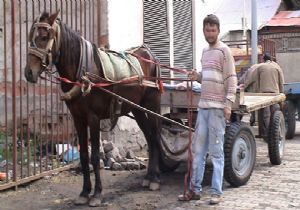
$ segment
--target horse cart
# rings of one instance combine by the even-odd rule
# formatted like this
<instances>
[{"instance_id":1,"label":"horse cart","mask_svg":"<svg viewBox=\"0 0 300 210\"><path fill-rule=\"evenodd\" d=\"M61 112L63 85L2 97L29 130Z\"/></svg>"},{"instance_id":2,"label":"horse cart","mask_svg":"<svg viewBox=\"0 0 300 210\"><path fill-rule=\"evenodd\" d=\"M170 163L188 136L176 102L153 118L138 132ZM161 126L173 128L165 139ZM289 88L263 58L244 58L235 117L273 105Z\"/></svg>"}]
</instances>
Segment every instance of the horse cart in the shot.
<instances>
[{"instance_id":1,"label":"horse cart","mask_svg":"<svg viewBox=\"0 0 300 210\"><path fill-rule=\"evenodd\" d=\"M256 159L256 145L255 138L260 136L254 134L254 129L247 121L247 116L252 112L263 108L269 106L281 103L285 100L285 94L271 94L251 93L243 92L243 90L238 90L237 97L232 109L232 118L231 122L227 124L225 135L224 148L225 158L224 177L232 186L237 187L246 184L252 173ZM186 161L188 156L189 138L189 131L183 127L179 126L178 124L195 126L197 106L201 92L192 91L192 94L187 94L187 91L183 91L168 87L165 90L161 98L161 103L162 113L167 117L177 122L177 124L164 121L161 133L162 157L163 161L161 161L160 167L162 171L174 170L181 161ZM274 165L280 165L282 161L285 139L285 124L284 117L280 109L272 112L267 143L270 161ZM187 113L190 113L189 118Z\"/></svg>"}]
</instances>

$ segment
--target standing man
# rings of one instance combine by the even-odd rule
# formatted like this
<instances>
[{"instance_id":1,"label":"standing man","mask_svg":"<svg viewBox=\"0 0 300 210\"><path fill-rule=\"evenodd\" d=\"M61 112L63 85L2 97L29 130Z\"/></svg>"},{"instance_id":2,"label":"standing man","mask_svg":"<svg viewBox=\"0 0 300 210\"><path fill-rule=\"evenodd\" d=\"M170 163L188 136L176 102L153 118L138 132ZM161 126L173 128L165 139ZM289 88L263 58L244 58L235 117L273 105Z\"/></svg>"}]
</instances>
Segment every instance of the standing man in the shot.
<instances>
[{"instance_id":1,"label":"standing man","mask_svg":"<svg viewBox=\"0 0 300 210\"><path fill-rule=\"evenodd\" d=\"M229 47L218 39L220 31L220 23L218 17L214 15L208 15L203 21L203 30L205 38L209 45L203 50L201 62L202 62L202 72L197 73L194 69L189 75L189 79L198 81L202 84L201 89L201 97L198 106L199 108L193 141L193 155L192 174L190 182L189 191L184 194L179 196L177 200L186 201L200 199L200 194L202 190L202 183L204 174L206 159L208 152L211 158L213 166L213 172L212 179L210 204L217 204L221 201L223 179L224 163L224 153L223 149L226 121L230 121L231 111L231 107L235 99L237 85L237 81L233 56L231 54Z\"/></svg>"},{"instance_id":2,"label":"standing man","mask_svg":"<svg viewBox=\"0 0 300 210\"><path fill-rule=\"evenodd\" d=\"M282 70L278 64L274 61L272 61L271 56L267 53L263 55L264 63L259 64L257 68L253 70L252 74L247 76L245 80L245 89L255 83L256 88L256 92L261 93L283 93L283 89L284 79ZM277 104L268 107L258 110L259 134L267 143L268 139L268 134L271 114L274 110L279 109L279 105Z\"/></svg>"}]
</instances>

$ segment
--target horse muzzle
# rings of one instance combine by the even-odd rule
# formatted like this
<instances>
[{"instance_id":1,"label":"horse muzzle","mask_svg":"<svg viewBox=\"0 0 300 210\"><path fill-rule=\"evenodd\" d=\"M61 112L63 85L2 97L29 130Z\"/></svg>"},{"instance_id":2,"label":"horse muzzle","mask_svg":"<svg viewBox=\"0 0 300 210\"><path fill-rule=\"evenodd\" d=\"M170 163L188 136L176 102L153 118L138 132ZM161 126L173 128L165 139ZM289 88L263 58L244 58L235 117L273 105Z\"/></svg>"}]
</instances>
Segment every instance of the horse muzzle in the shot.
<instances>
[{"instance_id":1,"label":"horse muzzle","mask_svg":"<svg viewBox=\"0 0 300 210\"><path fill-rule=\"evenodd\" d=\"M33 73L35 72L30 68L26 66L25 69L25 77L28 82L33 83L37 83L38 78L38 74L37 73Z\"/></svg>"}]
</instances>

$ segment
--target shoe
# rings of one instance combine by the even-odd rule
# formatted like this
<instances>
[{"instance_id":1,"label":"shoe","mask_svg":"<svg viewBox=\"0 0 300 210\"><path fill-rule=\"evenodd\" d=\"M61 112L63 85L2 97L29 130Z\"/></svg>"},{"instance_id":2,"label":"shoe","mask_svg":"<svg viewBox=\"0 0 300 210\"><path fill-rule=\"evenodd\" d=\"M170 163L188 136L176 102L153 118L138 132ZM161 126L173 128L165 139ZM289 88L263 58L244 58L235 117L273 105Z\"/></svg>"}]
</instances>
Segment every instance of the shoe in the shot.
<instances>
[{"instance_id":1,"label":"shoe","mask_svg":"<svg viewBox=\"0 0 300 210\"><path fill-rule=\"evenodd\" d=\"M216 194L212 194L210 200L209 204L212 205L214 205L220 203L221 199L221 195Z\"/></svg>"},{"instance_id":2,"label":"shoe","mask_svg":"<svg viewBox=\"0 0 300 210\"><path fill-rule=\"evenodd\" d=\"M189 190L191 191L188 191L184 194L178 196L178 200L181 201L185 201L196 200L200 200L201 196L200 197L200 193L196 193L196 192Z\"/></svg>"}]
</instances>

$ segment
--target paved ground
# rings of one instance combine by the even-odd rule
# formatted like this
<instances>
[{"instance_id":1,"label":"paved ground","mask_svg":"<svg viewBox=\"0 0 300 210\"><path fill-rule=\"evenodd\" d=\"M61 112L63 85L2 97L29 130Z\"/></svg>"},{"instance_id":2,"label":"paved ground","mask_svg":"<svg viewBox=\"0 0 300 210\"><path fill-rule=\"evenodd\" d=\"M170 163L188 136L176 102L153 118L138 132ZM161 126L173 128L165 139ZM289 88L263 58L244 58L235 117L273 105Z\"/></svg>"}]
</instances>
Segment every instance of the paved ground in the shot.
<instances>
[{"instance_id":1,"label":"paved ground","mask_svg":"<svg viewBox=\"0 0 300 210\"><path fill-rule=\"evenodd\" d=\"M189 209L211 209L234 210L247 210L254 209L258 210L262 209L266 210L277 209L285 210L286 209L300 209L300 125L297 123L297 132L295 138L292 140L286 140L284 163L278 166L273 166L270 164L267 152L267 144L258 138L257 143L257 159L254 171L247 185L237 188L232 188L227 185L225 187L223 199L222 203L216 206L208 206L209 196L205 195L201 201L194 201L187 204L178 205L178 203L175 204L166 208L163 207L159 209L174 209L178 210Z\"/></svg>"},{"instance_id":2,"label":"paved ground","mask_svg":"<svg viewBox=\"0 0 300 210\"><path fill-rule=\"evenodd\" d=\"M211 209L224 210L263 210L279 209L283 210L290 209L300 209L300 124L298 124L295 138L286 142L284 162L279 166L271 166L267 153L267 144L257 138L257 159L254 171L247 185L237 188L232 188L227 184L225 184L224 191L223 202L215 206L208 206L209 197L206 193L201 201L181 202L177 201L177 196L184 190L184 173L176 172L168 174L163 174L161 178L162 183L160 191L155 192L144 189L140 186L145 171L102 171L103 187L103 206L96 208L90 208L86 206L79 207L74 205L73 201L79 194L82 184L82 176L72 172L64 172L57 175L39 180L24 187L19 187L17 191L11 190L0 192L0 210L13 210L17 209L28 210L84 210L88 209L115 210L203 210ZM204 190L208 191L208 186L205 186Z\"/></svg>"}]
</instances>

